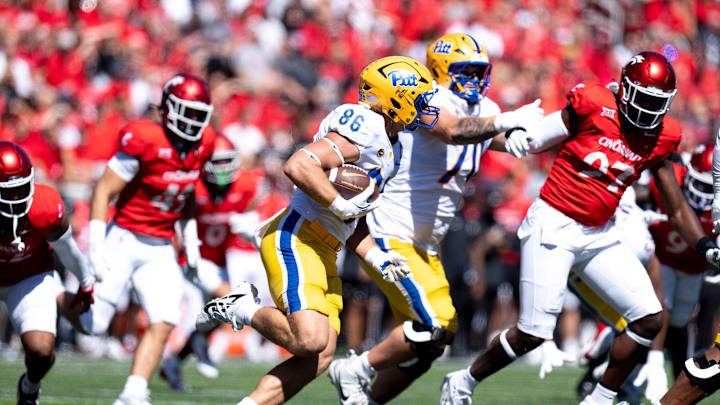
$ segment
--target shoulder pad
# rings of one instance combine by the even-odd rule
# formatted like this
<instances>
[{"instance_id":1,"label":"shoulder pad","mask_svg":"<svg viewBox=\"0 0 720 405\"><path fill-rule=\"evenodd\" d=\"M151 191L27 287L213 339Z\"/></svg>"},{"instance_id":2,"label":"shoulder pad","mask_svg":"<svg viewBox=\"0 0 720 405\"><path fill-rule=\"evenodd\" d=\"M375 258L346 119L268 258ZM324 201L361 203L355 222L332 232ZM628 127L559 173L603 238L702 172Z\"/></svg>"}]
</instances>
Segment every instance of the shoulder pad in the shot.
<instances>
[{"instance_id":1,"label":"shoulder pad","mask_svg":"<svg viewBox=\"0 0 720 405\"><path fill-rule=\"evenodd\" d=\"M131 122L120 130L120 141L119 150L129 155L139 159L151 148L155 145L159 144L158 136L165 136L162 132L162 127L156 123L148 120L139 120Z\"/></svg>"},{"instance_id":2,"label":"shoulder pad","mask_svg":"<svg viewBox=\"0 0 720 405\"><path fill-rule=\"evenodd\" d=\"M35 227L43 229L53 228L59 225L62 221L65 214L65 209L63 201L58 192L51 187L40 184L35 184L32 206L28 214L31 222Z\"/></svg>"},{"instance_id":3,"label":"shoulder pad","mask_svg":"<svg viewBox=\"0 0 720 405\"><path fill-rule=\"evenodd\" d=\"M383 116L375 112L364 106L353 104L344 104L334 109L328 116L329 122L329 130L337 133L345 137L356 145L366 145L373 144L378 137L387 137L385 130L385 122Z\"/></svg>"},{"instance_id":4,"label":"shoulder pad","mask_svg":"<svg viewBox=\"0 0 720 405\"><path fill-rule=\"evenodd\" d=\"M596 110L601 106L611 104L616 109L615 97L611 90L595 82L584 81L574 86L566 95L569 103L578 115L585 115Z\"/></svg>"}]
</instances>

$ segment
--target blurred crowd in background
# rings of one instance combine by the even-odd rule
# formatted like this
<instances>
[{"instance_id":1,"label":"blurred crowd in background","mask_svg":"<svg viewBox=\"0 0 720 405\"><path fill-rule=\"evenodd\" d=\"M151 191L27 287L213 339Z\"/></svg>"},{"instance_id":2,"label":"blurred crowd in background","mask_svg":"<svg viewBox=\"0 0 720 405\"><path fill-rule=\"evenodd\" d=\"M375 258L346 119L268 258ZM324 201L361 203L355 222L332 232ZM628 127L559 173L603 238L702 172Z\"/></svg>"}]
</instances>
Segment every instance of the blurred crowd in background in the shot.
<instances>
[{"instance_id":1,"label":"blurred crowd in background","mask_svg":"<svg viewBox=\"0 0 720 405\"><path fill-rule=\"evenodd\" d=\"M424 61L428 43L446 32L466 32L487 48L493 66L489 96L504 109L512 109L539 97L547 113L565 106L565 93L582 79L606 83L619 78L620 68L637 50L659 50L671 58L680 82L671 113L684 127L683 151L710 140L720 124L720 1L711 0L634 1L630 0L414 0L0 0L0 139L16 142L32 157L38 181L57 186L73 215L73 225L82 247L92 186L117 148L120 127L138 117L156 119L162 84L176 72L190 72L208 80L215 109L211 124L238 145L245 170L263 170L266 189L291 194L291 187L279 167L298 145L310 141L324 115L339 103L357 101L357 77L364 66L374 59L392 54L405 55ZM483 159L483 168L472 184L442 251L462 325L453 349L459 354L484 346L487 333L513 324L519 254L515 231L545 178L553 157L549 154L518 161L508 155L489 153ZM344 265L346 304L344 325L347 345L358 348L373 343L383 332L382 300L352 259Z\"/></svg>"}]
</instances>

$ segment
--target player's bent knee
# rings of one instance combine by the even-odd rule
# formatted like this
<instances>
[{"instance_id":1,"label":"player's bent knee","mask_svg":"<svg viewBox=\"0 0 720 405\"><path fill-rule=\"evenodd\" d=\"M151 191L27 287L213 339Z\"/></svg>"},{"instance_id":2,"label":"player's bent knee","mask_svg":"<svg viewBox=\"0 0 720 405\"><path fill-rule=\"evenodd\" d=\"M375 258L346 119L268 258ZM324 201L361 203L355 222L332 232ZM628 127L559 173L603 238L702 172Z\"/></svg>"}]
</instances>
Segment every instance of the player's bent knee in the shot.
<instances>
[{"instance_id":1,"label":"player's bent knee","mask_svg":"<svg viewBox=\"0 0 720 405\"><path fill-rule=\"evenodd\" d=\"M652 340L657 335L661 329L663 324L663 318L666 314L662 311L657 313L646 316L631 323L627 329L628 335L632 338L634 338L633 333L639 335L640 337Z\"/></svg>"},{"instance_id":2,"label":"player's bent knee","mask_svg":"<svg viewBox=\"0 0 720 405\"><path fill-rule=\"evenodd\" d=\"M398 366L399 370L414 379L425 373L431 366L434 360L442 355L447 344L451 343L454 336L453 333L442 327L434 327L412 320L408 320L403 323L403 332L405 336L405 340L411 345L416 354L416 358L410 360Z\"/></svg>"},{"instance_id":3,"label":"player's bent knee","mask_svg":"<svg viewBox=\"0 0 720 405\"><path fill-rule=\"evenodd\" d=\"M295 355L303 357L319 355L324 351L328 344L327 333L322 336L312 333L304 333L297 336L296 344L291 352Z\"/></svg>"}]
</instances>

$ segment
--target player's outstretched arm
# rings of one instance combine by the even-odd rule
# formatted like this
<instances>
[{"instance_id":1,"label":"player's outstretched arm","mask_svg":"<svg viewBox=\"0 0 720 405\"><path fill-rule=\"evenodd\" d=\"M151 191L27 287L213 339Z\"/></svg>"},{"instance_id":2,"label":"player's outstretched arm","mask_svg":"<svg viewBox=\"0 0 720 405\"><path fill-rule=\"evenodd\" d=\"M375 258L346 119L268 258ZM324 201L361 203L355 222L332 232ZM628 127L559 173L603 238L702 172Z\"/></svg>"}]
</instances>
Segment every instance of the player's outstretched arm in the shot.
<instances>
[{"instance_id":1,"label":"player's outstretched arm","mask_svg":"<svg viewBox=\"0 0 720 405\"><path fill-rule=\"evenodd\" d=\"M715 243L710 237L706 236L696 215L685 198L675 177L673 167L673 163L667 158L657 167L652 170L653 175L664 207L666 207L669 221L673 227L683 238L689 244L693 246L711 263L717 266L720 254Z\"/></svg>"},{"instance_id":2,"label":"player's outstretched arm","mask_svg":"<svg viewBox=\"0 0 720 405\"><path fill-rule=\"evenodd\" d=\"M712 173L714 196L711 213L713 222L713 232L716 234L720 234L720 129L716 138L716 144L713 153Z\"/></svg>"},{"instance_id":3,"label":"player's outstretched arm","mask_svg":"<svg viewBox=\"0 0 720 405\"><path fill-rule=\"evenodd\" d=\"M546 116L535 126L526 131L520 130L515 130L508 134L502 149L519 159L525 156L529 153L535 154L545 152L566 139L570 134L569 128L571 128L570 111L566 108L552 113ZM496 140L492 142L496 145L493 149L498 150Z\"/></svg>"},{"instance_id":4,"label":"player's outstretched arm","mask_svg":"<svg viewBox=\"0 0 720 405\"><path fill-rule=\"evenodd\" d=\"M354 232L346 242L346 247L365 261L387 281L392 282L407 278L410 273L406 258L392 250L384 251L376 244L370 234L365 219L361 217Z\"/></svg>"},{"instance_id":5,"label":"player's outstretched arm","mask_svg":"<svg viewBox=\"0 0 720 405\"><path fill-rule=\"evenodd\" d=\"M129 181L117 174L113 169L108 166L100 179L94 189L91 201L89 229L89 250L88 252L91 270L96 278L101 281L105 273L106 267L102 247L105 237L107 212L110 200L122 190Z\"/></svg>"},{"instance_id":6,"label":"player's outstretched arm","mask_svg":"<svg viewBox=\"0 0 720 405\"><path fill-rule=\"evenodd\" d=\"M456 116L446 109L440 107L438 121L432 129L428 130L430 134L449 144L472 144L484 141L513 128L529 128L537 124L543 116L544 112L539 106L540 99L523 106L513 111L502 113L492 117L479 117L475 116L461 117Z\"/></svg>"},{"instance_id":7,"label":"player's outstretched arm","mask_svg":"<svg viewBox=\"0 0 720 405\"><path fill-rule=\"evenodd\" d=\"M93 294L95 279L87 265L85 260L72 235L72 230L66 218L63 214L62 221L45 237L56 253L59 259L66 269L73 273L79 282L79 287L77 292L72 299L71 307L81 313L86 312L93 301Z\"/></svg>"}]
</instances>

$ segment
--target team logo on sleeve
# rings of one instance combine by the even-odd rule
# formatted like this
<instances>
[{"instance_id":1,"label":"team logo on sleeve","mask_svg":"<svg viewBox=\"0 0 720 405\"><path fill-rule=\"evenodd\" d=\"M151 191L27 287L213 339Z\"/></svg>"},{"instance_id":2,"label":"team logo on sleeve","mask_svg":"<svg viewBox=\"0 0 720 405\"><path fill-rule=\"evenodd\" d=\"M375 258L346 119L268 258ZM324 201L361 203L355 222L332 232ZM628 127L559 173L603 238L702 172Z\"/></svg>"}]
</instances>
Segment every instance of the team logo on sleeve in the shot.
<instances>
[{"instance_id":1,"label":"team logo on sleeve","mask_svg":"<svg viewBox=\"0 0 720 405\"><path fill-rule=\"evenodd\" d=\"M604 106L602 106L602 110L600 116L603 117L608 117L612 119L616 118L615 117L616 110L608 108Z\"/></svg>"},{"instance_id":2,"label":"team logo on sleeve","mask_svg":"<svg viewBox=\"0 0 720 405\"><path fill-rule=\"evenodd\" d=\"M388 73L388 76L391 80L393 87L417 87L419 84L418 77L413 73L408 71L400 70L393 70Z\"/></svg>"}]
</instances>

